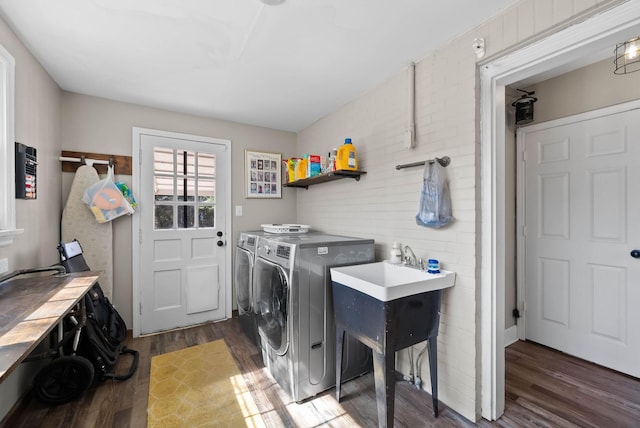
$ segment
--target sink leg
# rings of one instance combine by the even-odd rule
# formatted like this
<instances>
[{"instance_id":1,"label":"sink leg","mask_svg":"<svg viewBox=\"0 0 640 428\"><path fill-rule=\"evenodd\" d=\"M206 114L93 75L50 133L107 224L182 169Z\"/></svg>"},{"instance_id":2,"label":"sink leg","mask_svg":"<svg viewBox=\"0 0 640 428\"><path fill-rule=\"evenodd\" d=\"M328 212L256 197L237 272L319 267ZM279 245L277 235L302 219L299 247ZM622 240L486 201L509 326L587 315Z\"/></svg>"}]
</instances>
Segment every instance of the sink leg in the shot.
<instances>
[{"instance_id":1,"label":"sink leg","mask_svg":"<svg viewBox=\"0 0 640 428\"><path fill-rule=\"evenodd\" d=\"M437 337L433 337L428 340L428 354L429 360L430 374L432 393L432 399L433 411L434 417L437 417L439 412L438 405L438 384L437 361Z\"/></svg>"},{"instance_id":2,"label":"sink leg","mask_svg":"<svg viewBox=\"0 0 640 428\"><path fill-rule=\"evenodd\" d=\"M394 406L395 384L395 354L392 350L385 354L382 354L374 350L373 353L374 373L378 419L378 426L381 428L389 428L393 427L394 421Z\"/></svg>"},{"instance_id":3,"label":"sink leg","mask_svg":"<svg viewBox=\"0 0 640 428\"><path fill-rule=\"evenodd\" d=\"M345 330L337 325L336 330L336 400L340 403L341 387L342 361L344 342Z\"/></svg>"}]
</instances>

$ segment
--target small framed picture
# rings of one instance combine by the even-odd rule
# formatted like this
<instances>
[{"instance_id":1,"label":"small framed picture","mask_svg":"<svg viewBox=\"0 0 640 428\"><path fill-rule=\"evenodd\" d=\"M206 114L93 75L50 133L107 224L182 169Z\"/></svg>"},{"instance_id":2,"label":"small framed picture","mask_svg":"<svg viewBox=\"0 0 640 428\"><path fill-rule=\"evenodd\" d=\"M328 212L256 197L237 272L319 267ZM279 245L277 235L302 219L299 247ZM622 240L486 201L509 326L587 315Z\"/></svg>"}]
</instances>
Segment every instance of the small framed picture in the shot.
<instances>
[{"instance_id":1,"label":"small framed picture","mask_svg":"<svg viewBox=\"0 0 640 428\"><path fill-rule=\"evenodd\" d=\"M281 153L275 153L261 152L249 150L245 150L245 176L246 184L245 186L247 198L282 198L281 167Z\"/></svg>"}]
</instances>

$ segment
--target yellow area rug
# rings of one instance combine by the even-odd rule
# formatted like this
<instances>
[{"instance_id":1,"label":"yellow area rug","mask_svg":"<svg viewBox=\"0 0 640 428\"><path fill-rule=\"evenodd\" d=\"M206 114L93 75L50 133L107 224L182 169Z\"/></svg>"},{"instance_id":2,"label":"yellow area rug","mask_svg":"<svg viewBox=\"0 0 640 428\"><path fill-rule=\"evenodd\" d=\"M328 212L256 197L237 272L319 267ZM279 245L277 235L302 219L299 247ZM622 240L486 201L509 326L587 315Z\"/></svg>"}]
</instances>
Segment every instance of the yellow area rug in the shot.
<instances>
[{"instance_id":1,"label":"yellow area rug","mask_svg":"<svg viewBox=\"0 0 640 428\"><path fill-rule=\"evenodd\" d=\"M219 340L152 357L151 365L147 428L198 427L265 427L264 423L239 370L224 341Z\"/></svg>"}]
</instances>

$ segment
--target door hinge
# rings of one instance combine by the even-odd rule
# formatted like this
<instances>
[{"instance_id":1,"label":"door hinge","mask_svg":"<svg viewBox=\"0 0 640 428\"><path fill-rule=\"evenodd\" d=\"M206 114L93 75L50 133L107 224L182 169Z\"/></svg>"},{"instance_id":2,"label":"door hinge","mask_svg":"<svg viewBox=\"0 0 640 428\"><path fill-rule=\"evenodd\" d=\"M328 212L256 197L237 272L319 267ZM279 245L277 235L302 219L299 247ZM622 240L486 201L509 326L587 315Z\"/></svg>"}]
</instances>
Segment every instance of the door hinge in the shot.
<instances>
[{"instance_id":1,"label":"door hinge","mask_svg":"<svg viewBox=\"0 0 640 428\"><path fill-rule=\"evenodd\" d=\"M139 229L139 243L141 246L142 242L142 229Z\"/></svg>"},{"instance_id":2,"label":"door hinge","mask_svg":"<svg viewBox=\"0 0 640 428\"><path fill-rule=\"evenodd\" d=\"M142 315L143 312L142 307L142 302L139 302L139 315Z\"/></svg>"},{"instance_id":3,"label":"door hinge","mask_svg":"<svg viewBox=\"0 0 640 428\"><path fill-rule=\"evenodd\" d=\"M139 150L139 165L142 165L142 148L140 145Z\"/></svg>"},{"instance_id":4,"label":"door hinge","mask_svg":"<svg viewBox=\"0 0 640 428\"><path fill-rule=\"evenodd\" d=\"M527 156L526 155L526 151L523 151L522 154L522 160L525 161L526 161Z\"/></svg>"},{"instance_id":5,"label":"door hinge","mask_svg":"<svg viewBox=\"0 0 640 428\"><path fill-rule=\"evenodd\" d=\"M526 236L525 237L527 236L527 230L526 226L523 226L522 229L522 236Z\"/></svg>"}]
</instances>

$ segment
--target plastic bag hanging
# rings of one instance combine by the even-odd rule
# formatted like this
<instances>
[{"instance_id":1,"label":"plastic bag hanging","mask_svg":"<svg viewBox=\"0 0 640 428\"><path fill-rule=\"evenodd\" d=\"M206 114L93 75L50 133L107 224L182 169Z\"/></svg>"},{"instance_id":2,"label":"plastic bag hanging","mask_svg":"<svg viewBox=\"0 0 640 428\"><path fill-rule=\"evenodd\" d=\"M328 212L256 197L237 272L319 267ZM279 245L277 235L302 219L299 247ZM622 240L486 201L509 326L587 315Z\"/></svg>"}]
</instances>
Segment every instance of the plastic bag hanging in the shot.
<instances>
[{"instance_id":1,"label":"plastic bag hanging","mask_svg":"<svg viewBox=\"0 0 640 428\"><path fill-rule=\"evenodd\" d=\"M83 196L83 200L89 207L93 213L98 223L105 223L121 216L133 214L134 210L113 181L113 167L109 165L108 170L107 177L86 189Z\"/></svg>"},{"instance_id":2,"label":"plastic bag hanging","mask_svg":"<svg viewBox=\"0 0 640 428\"><path fill-rule=\"evenodd\" d=\"M451 209L451 202L447 177L444 168L437 161L425 162L425 167L423 175L423 186L420 201L419 211L416 217L417 224L423 226L433 228L438 228L448 225L453 219Z\"/></svg>"}]
</instances>

